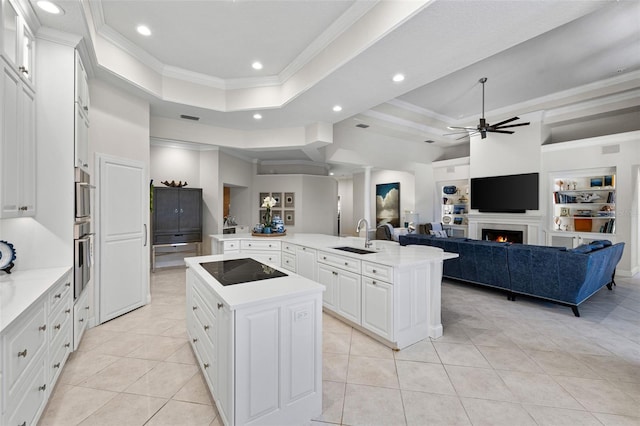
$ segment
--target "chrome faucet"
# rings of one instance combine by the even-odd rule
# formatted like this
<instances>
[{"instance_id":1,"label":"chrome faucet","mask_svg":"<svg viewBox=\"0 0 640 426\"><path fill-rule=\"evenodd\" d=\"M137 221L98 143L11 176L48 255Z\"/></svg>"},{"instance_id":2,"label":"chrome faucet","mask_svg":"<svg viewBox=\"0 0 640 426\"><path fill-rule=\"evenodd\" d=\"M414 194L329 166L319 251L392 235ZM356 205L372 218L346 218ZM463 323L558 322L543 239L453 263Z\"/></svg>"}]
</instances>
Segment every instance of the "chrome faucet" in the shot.
<instances>
[{"instance_id":1,"label":"chrome faucet","mask_svg":"<svg viewBox=\"0 0 640 426\"><path fill-rule=\"evenodd\" d=\"M358 221L356 231L359 235L361 228L362 222L366 223L365 224L365 248L367 248L371 247L372 243L369 239L369 226L368 221L364 218L363 218Z\"/></svg>"}]
</instances>

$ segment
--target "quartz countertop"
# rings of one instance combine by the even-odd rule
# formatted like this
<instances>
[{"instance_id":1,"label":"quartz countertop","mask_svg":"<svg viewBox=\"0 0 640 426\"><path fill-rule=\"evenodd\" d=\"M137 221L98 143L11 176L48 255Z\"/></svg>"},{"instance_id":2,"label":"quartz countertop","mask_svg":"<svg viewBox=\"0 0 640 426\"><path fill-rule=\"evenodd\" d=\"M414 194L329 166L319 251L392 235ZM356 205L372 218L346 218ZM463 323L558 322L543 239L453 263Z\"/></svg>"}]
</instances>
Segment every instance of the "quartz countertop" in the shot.
<instances>
[{"instance_id":1,"label":"quartz countertop","mask_svg":"<svg viewBox=\"0 0 640 426\"><path fill-rule=\"evenodd\" d=\"M365 248L365 239L361 237L342 237L320 234L314 234L300 233L287 235L280 237L256 237L248 234L222 234L210 235L211 238L219 241L232 240L265 240L286 242L303 246L354 259L376 263L389 266L412 266L427 262L441 261L458 257L456 253L448 253L439 248L419 245L400 246L398 242L382 240L371 240L373 246ZM368 254L356 254L334 248L346 246L370 250L375 252Z\"/></svg>"},{"instance_id":2,"label":"quartz countertop","mask_svg":"<svg viewBox=\"0 0 640 426\"><path fill-rule=\"evenodd\" d=\"M188 268L192 269L201 279L207 283L231 310L265 303L283 298L288 298L305 295L312 293L320 293L324 291L324 286L318 283L279 267L269 264L268 266L285 273L287 276L243 283L234 285L223 286L200 265L200 263L251 257L245 253L203 256L186 258L185 262Z\"/></svg>"},{"instance_id":3,"label":"quartz countertop","mask_svg":"<svg viewBox=\"0 0 640 426\"><path fill-rule=\"evenodd\" d=\"M1 271L0 282L0 333L7 327L21 314L48 291L59 279L71 269L70 267L57 267L55 268L47 268L19 271L15 271L10 274L5 274Z\"/></svg>"}]
</instances>

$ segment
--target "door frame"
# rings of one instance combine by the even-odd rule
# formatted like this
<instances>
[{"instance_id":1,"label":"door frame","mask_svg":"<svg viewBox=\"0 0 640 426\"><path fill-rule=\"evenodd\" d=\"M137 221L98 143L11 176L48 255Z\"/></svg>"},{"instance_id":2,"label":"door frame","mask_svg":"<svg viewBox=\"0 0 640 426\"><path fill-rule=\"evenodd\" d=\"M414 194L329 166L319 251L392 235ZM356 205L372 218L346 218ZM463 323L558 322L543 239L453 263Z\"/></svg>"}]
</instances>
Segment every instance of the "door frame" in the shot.
<instances>
[{"instance_id":1,"label":"door frame","mask_svg":"<svg viewBox=\"0 0 640 426\"><path fill-rule=\"evenodd\" d=\"M94 309L92 326L100 325L100 302L101 252L102 236L100 231L101 223L101 191L102 187L101 176L101 168L102 160L105 160L140 167L148 181L148 167L144 162L97 152L96 151L95 156L94 180L95 184L95 198L92 202L94 208L92 214L93 229L95 233L94 248L95 254L93 296L93 305ZM151 299L150 286L150 237L150 211L147 207L145 210L143 221L146 227L146 236L144 262L143 268L146 272L147 282L147 287L146 304L150 303ZM149 191L142 191L146 196L146 203L143 204L149 206Z\"/></svg>"}]
</instances>

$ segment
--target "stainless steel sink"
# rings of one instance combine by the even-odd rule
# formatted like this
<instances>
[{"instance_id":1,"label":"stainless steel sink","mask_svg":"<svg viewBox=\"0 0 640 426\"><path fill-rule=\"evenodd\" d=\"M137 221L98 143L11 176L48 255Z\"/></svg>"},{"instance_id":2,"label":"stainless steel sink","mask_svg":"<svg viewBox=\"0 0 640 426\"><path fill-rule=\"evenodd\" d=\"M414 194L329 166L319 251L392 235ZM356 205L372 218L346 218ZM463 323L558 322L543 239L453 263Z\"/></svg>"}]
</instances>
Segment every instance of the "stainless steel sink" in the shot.
<instances>
[{"instance_id":1,"label":"stainless steel sink","mask_svg":"<svg viewBox=\"0 0 640 426\"><path fill-rule=\"evenodd\" d=\"M358 254L365 254L378 253L375 251L369 250L353 247L348 246L345 246L341 247L333 247L334 249L339 250L345 251Z\"/></svg>"}]
</instances>

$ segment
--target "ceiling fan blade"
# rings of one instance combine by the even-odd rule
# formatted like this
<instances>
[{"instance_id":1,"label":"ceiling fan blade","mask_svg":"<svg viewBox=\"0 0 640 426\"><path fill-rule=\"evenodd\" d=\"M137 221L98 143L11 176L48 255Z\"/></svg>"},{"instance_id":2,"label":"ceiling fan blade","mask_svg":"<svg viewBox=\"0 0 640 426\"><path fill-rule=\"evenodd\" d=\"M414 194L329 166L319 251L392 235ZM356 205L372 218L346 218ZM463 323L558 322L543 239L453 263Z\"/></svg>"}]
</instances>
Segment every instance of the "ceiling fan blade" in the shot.
<instances>
[{"instance_id":1,"label":"ceiling fan blade","mask_svg":"<svg viewBox=\"0 0 640 426\"><path fill-rule=\"evenodd\" d=\"M519 119L519 117L513 117L511 118L498 123L491 125L495 128L502 125Z\"/></svg>"},{"instance_id":2,"label":"ceiling fan blade","mask_svg":"<svg viewBox=\"0 0 640 426\"><path fill-rule=\"evenodd\" d=\"M502 130L491 129L487 129L487 132L500 133L507 134L511 134L515 133L514 131Z\"/></svg>"},{"instance_id":3,"label":"ceiling fan blade","mask_svg":"<svg viewBox=\"0 0 640 426\"><path fill-rule=\"evenodd\" d=\"M447 128L453 130L457 129L464 130L477 130L476 127L465 127L451 126L447 126Z\"/></svg>"},{"instance_id":4,"label":"ceiling fan blade","mask_svg":"<svg viewBox=\"0 0 640 426\"><path fill-rule=\"evenodd\" d=\"M524 123L520 123L504 126L496 127L498 126L492 126L493 128L497 128L501 129L515 127L523 126L531 124L529 123L531 122L528 122Z\"/></svg>"},{"instance_id":5,"label":"ceiling fan blade","mask_svg":"<svg viewBox=\"0 0 640 426\"><path fill-rule=\"evenodd\" d=\"M460 132L455 132L443 134L443 136L457 135L464 134L468 134L468 131L458 131Z\"/></svg>"}]
</instances>

